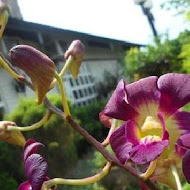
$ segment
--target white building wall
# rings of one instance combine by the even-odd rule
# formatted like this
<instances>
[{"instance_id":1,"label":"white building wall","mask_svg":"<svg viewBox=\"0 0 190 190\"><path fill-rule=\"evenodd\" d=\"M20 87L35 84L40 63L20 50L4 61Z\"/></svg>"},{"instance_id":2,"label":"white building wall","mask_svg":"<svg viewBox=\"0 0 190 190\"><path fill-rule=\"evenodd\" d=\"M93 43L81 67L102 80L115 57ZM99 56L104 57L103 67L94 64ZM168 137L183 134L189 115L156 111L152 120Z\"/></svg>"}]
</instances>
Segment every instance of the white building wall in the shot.
<instances>
[{"instance_id":1,"label":"white building wall","mask_svg":"<svg viewBox=\"0 0 190 190\"><path fill-rule=\"evenodd\" d=\"M93 76L95 80L95 83L102 82L104 79L104 73L107 72L111 73L113 75L117 73L119 68L119 64L117 60L88 60L90 61L84 61L86 62L83 64L87 64L87 65Z\"/></svg>"},{"instance_id":2,"label":"white building wall","mask_svg":"<svg viewBox=\"0 0 190 190\"><path fill-rule=\"evenodd\" d=\"M16 107L18 103L18 99L22 96L21 94L17 93L14 87L13 82L14 79L9 75L5 69L1 68L0 69L0 92L1 98L4 104L4 107L5 113L8 113Z\"/></svg>"}]
</instances>

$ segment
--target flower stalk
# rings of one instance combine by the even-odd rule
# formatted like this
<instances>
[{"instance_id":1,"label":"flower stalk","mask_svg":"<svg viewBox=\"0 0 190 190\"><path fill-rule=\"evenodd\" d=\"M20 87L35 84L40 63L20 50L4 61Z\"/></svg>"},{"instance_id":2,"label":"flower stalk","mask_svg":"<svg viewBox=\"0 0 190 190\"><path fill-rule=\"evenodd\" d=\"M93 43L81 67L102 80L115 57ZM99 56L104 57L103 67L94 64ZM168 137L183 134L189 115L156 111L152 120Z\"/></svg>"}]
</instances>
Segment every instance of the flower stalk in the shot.
<instances>
[{"instance_id":1,"label":"flower stalk","mask_svg":"<svg viewBox=\"0 0 190 190\"><path fill-rule=\"evenodd\" d=\"M64 89L64 85L63 84L62 79L56 71L55 73L55 77L57 80L60 90L62 98L62 102L65 115L65 119L68 120L71 115L70 112L67 100L66 94Z\"/></svg>"},{"instance_id":2,"label":"flower stalk","mask_svg":"<svg viewBox=\"0 0 190 190\"><path fill-rule=\"evenodd\" d=\"M74 58L73 57L71 54L68 59L67 59L63 68L59 74L59 78L60 76L62 78L69 67L72 63ZM58 82L55 78L51 84L50 89L54 88L55 86Z\"/></svg>"},{"instance_id":3,"label":"flower stalk","mask_svg":"<svg viewBox=\"0 0 190 190\"><path fill-rule=\"evenodd\" d=\"M12 77L18 80L20 80L24 79L24 77L18 74L13 70L12 70L0 54L0 65L2 65L8 72Z\"/></svg>"},{"instance_id":4,"label":"flower stalk","mask_svg":"<svg viewBox=\"0 0 190 190\"><path fill-rule=\"evenodd\" d=\"M31 131L39 128L49 120L52 114L52 112L48 111L48 113L38 122L30 126L23 127L15 126L7 126L7 131L24 131L22 132L27 131Z\"/></svg>"},{"instance_id":5,"label":"flower stalk","mask_svg":"<svg viewBox=\"0 0 190 190\"><path fill-rule=\"evenodd\" d=\"M107 162L106 166L101 170L101 172L93 176L81 179L70 179L56 178L49 180L45 182L44 183L42 187L42 190L47 190L52 187L56 185L77 185L75 186L86 185L91 184L99 181L107 175L110 171L112 165L111 162Z\"/></svg>"},{"instance_id":6,"label":"flower stalk","mask_svg":"<svg viewBox=\"0 0 190 190\"><path fill-rule=\"evenodd\" d=\"M117 125L117 120L115 119L114 118L110 129L108 134L106 138L102 143L102 145L106 147L107 146L109 145L109 139L113 131L116 129Z\"/></svg>"},{"instance_id":7,"label":"flower stalk","mask_svg":"<svg viewBox=\"0 0 190 190\"><path fill-rule=\"evenodd\" d=\"M174 178L176 182L177 190L183 190L182 187L178 173L176 167L174 165L170 165L171 170Z\"/></svg>"}]
</instances>

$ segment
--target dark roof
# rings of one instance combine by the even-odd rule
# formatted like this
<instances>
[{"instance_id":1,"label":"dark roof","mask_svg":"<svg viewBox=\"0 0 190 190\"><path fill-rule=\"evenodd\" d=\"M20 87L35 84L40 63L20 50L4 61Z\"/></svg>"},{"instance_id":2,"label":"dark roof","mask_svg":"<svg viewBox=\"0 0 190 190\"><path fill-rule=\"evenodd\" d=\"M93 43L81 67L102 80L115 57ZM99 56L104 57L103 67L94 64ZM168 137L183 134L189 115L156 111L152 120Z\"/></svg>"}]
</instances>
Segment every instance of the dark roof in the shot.
<instances>
[{"instance_id":1,"label":"dark roof","mask_svg":"<svg viewBox=\"0 0 190 190\"><path fill-rule=\"evenodd\" d=\"M39 24L31 22L21 20L14 18L9 18L5 31L5 35L9 35L14 36L12 35L19 36L26 37L28 31L28 37L30 37L30 35L33 39L36 34L37 30L38 31L44 33L50 33L50 32L62 35L65 35L69 33L69 34L77 37L78 39L83 38L90 38L95 40L110 41L121 44L121 45L126 46L139 46L137 47L144 46L144 45L133 43L125 41L119 40L103 37L101 37L85 33L69 30L67 30L50 26L46 25ZM22 36L22 32L25 31L23 34L23 36ZM35 35L31 35L34 34L35 34Z\"/></svg>"}]
</instances>

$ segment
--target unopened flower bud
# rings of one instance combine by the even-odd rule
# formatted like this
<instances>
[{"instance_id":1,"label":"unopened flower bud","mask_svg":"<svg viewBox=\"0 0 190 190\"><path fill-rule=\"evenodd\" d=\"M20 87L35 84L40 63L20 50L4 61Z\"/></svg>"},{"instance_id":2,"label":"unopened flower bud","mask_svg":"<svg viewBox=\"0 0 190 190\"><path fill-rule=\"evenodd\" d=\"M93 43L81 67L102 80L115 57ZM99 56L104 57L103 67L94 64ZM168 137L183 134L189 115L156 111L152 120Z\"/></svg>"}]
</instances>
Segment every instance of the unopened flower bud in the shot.
<instances>
[{"instance_id":1,"label":"unopened flower bud","mask_svg":"<svg viewBox=\"0 0 190 190\"><path fill-rule=\"evenodd\" d=\"M36 94L38 104L41 104L46 94L49 90L52 81L54 77L55 71L55 65L54 63L49 57L38 50L30 46L24 45L19 45L14 47L10 50L12 62L13 65L16 66L25 71L26 74L30 77L33 84L34 90Z\"/></svg>"},{"instance_id":2,"label":"unopened flower bud","mask_svg":"<svg viewBox=\"0 0 190 190\"><path fill-rule=\"evenodd\" d=\"M15 126L17 125L13 122L9 121L0 121L0 140L7 142L11 144L14 144L20 146L24 146L26 142L25 138L20 131L8 131L7 128L9 126Z\"/></svg>"},{"instance_id":3,"label":"unopened flower bud","mask_svg":"<svg viewBox=\"0 0 190 190\"><path fill-rule=\"evenodd\" d=\"M71 44L68 49L65 53L65 59L68 59L71 55L73 59L72 62L69 67L70 71L74 78L77 78L79 71L84 55L85 51L85 47L83 43L79 40L74 40Z\"/></svg>"},{"instance_id":4,"label":"unopened flower bud","mask_svg":"<svg viewBox=\"0 0 190 190\"><path fill-rule=\"evenodd\" d=\"M99 118L102 124L106 127L110 128L112 124L113 120L113 118L106 116L103 112L103 111L99 113Z\"/></svg>"}]
</instances>

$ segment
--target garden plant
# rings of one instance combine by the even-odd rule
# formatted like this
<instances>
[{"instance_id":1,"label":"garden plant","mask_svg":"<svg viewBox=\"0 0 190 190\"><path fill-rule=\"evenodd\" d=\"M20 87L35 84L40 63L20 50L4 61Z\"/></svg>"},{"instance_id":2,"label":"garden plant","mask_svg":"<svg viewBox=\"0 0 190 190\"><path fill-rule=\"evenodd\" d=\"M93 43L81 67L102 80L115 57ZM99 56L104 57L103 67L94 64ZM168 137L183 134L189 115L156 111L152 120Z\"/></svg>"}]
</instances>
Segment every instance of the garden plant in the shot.
<instances>
[{"instance_id":1,"label":"garden plant","mask_svg":"<svg viewBox=\"0 0 190 190\"><path fill-rule=\"evenodd\" d=\"M9 74L19 82L23 83L32 89L36 95L36 104L45 104L47 111L40 121L29 126L19 126L13 121L0 121L0 139L8 143L15 144L23 148L23 163L27 180L18 186L17 190L54 190L60 185L64 185L83 186L94 183L102 179L109 174L112 169L116 167L134 176L139 182L139 188L144 189L160 190L163 188L158 184L164 184L175 190L182 190L181 181L185 179L190 184L190 113L180 109L190 101L190 75L186 74L172 73L168 73L159 77L155 76L148 76L128 85L124 79L120 80L105 107L99 114L100 121L109 129L109 133L103 142L99 142L80 125L76 121L71 113L66 95L66 90L62 78L68 69L76 80L85 52L85 48L80 40L74 40L71 44L66 52L64 57L66 61L64 66L60 73L57 73L54 62L46 55L33 47L26 45L17 45L10 50L10 62L1 53L0 58L0 65L5 68ZM93 175L82 179L70 179L59 177L49 178L48 173L48 163L42 154L38 152L38 147L43 147L45 152L46 147L36 139L25 139L23 133L28 133L33 130L37 130L49 121L53 115L58 115L62 117L62 120L67 122L67 126L72 128L94 147L107 161L107 162L100 172ZM6 1L0 0L0 37L2 37L9 15L9 9ZM59 86L63 109L56 107L46 96L49 91L57 85ZM105 148L109 145L111 146L112 153ZM20 70L24 71L25 75L21 74ZM59 132L64 134L64 131Z\"/></svg>"}]
</instances>

